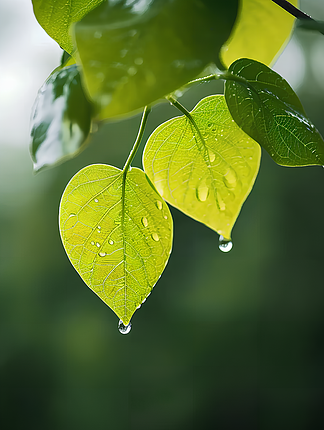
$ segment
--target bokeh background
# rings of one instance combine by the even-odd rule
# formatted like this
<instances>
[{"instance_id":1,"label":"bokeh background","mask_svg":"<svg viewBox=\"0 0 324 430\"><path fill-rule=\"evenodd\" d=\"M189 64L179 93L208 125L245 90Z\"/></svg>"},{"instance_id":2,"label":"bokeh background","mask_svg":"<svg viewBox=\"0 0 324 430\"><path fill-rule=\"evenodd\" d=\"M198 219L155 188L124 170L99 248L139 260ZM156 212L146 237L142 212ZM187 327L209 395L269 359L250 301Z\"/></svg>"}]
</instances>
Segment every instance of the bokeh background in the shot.
<instances>
[{"instance_id":1,"label":"bokeh background","mask_svg":"<svg viewBox=\"0 0 324 430\"><path fill-rule=\"evenodd\" d=\"M0 5L0 397L0 420L3 429L51 429L188 430L202 428L265 430L280 429L313 429L321 421L324 399L323 350L324 296L323 256L324 172L322 167L286 168L277 166L265 152L254 189L244 205L233 232L234 248L228 255L218 251L218 234L171 208L175 226L173 253L165 271L148 300L134 316L132 332L126 337L118 333L116 315L88 289L71 266L61 244L57 222L60 197L68 181L81 168L92 163L108 163L121 168L134 141L140 118L135 116L127 121L102 125L92 138L92 143L79 157L56 168L34 175L28 151L30 112L39 87L60 61L61 51L36 23L30 0L1 0ZM297 30L275 67L293 86L317 128L324 134L324 35ZM222 92L222 83L216 82L198 86L185 93L181 101L189 110L205 95ZM146 138L160 122L179 114L172 106L164 103L154 107L145 134ZM301 9L324 21L324 5L322 0L301 1ZM141 167L141 158L138 154L135 164Z\"/></svg>"}]
</instances>

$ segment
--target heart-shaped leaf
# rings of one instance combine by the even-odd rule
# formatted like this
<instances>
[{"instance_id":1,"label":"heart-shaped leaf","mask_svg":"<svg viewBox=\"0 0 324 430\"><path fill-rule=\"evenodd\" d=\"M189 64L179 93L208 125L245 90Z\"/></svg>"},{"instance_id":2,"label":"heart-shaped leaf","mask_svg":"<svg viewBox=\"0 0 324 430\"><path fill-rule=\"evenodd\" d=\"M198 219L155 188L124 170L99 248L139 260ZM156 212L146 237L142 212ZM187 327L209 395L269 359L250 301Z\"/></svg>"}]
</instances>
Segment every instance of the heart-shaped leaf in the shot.
<instances>
[{"instance_id":1,"label":"heart-shaped leaf","mask_svg":"<svg viewBox=\"0 0 324 430\"><path fill-rule=\"evenodd\" d=\"M324 165L324 142L320 134L308 118L297 96L289 85L280 75L261 63L248 59L241 59L231 64L229 71L243 80L227 80L225 84L225 96L228 107L236 123L250 136L266 149L276 163L287 166Z\"/></svg>"},{"instance_id":2,"label":"heart-shaped leaf","mask_svg":"<svg viewBox=\"0 0 324 430\"><path fill-rule=\"evenodd\" d=\"M143 163L145 171L165 200L191 217L205 224L227 239L231 238L231 231L242 205L250 192L258 172L260 160L260 147L236 125L231 116L225 103L224 96L218 95L207 97L199 102L191 113L195 126L185 115L168 121L157 128L150 137L144 150Z\"/></svg>"},{"instance_id":3,"label":"heart-shaped leaf","mask_svg":"<svg viewBox=\"0 0 324 430\"><path fill-rule=\"evenodd\" d=\"M62 241L70 261L87 285L113 310L126 326L136 310L148 296L165 268L171 251L173 226L171 215L168 207L156 191L142 170L135 168L129 170L125 179L124 172L114 167L102 164L87 166L77 173L68 184L62 196L59 218Z\"/></svg>"},{"instance_id":4,"label":"heart-shaped leaf","mask_svg":"<svg viewBox=\"0 0 324 430\"><path fill-rule=\"evenodd\" d=\"M105 2L86 16L74 26L74 35L78 52L78 59L83 68L84 78L89 94L97 106L98 114L101 119L130 113L150 104L172 92L200 74L209 63L218 61L219 50L230 34L237 12L238 0L201 0L197 1L179 0L132 0L120 0L112 2Z\"/></svg>"},{"instance_id":5,"label":"heart-shaped leaf","mask_svg":"<svg viewBox=\"0 0 324 430\"><path fill-rule=\"evenodd\" d=\"M34 13L39 23L48 34L51 37L66 51L71 54L73 50L73 46L71 37L69 31L71 24L80 20L80 19L105 0L68 0L70 1L63 0L32 0Z\"/></svg>"},{"instance_id":6,"label":"heart-shaped leaf","mask_svg":"<svg viewBox=\"0 0 324 430\"><path fill-rule=\"evenodd\" d=\"M274 62L290 37L295 21L294 17L288 13L276 4L269 0L240 0L240 10L233 30L229 39L223 47L221 53L222 60L228 68L231 63L238 59L243 57L257 60L265 64L270 65ZM296 6L298 5L298 0L290 0L290 3Z\"/></svg>"},{"instance_id":7,"label":"heart-shaped leaf","mask_svg":"<svg viewBox=\"0 0 324 430\"><path fill-rule=\"evenodd\" d=\"M30 150L34 165L35 172L47 167L58 163L64 159L71 158L84 147L85 142L89 134L91 123L91 114L92 108L84 94L80 79L80 74L76 65L56 69L50 76L40 89L37 96L34 107L31 124L32 125Z\"/></svg>"}]
</instances>

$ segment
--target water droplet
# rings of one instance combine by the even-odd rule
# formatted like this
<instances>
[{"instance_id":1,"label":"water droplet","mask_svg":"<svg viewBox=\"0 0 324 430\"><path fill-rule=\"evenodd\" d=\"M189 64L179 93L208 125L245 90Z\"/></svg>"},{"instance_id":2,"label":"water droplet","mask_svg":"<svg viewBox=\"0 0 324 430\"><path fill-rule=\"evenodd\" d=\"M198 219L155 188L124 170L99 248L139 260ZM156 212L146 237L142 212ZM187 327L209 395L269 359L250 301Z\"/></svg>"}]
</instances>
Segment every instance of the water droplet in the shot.
<instances>
[{"instance_id":1,"label":"water droplet","mask_svg":"<svg viewBox=\"0 0 324 430\"><path fill-rule=\"evenodd\" d=\"M111 239L107 242L111 245L115 244L113 243L115 242Z\"/></svg>"},{"instance_id":2,"label":"water droplet","mask_svg":"<svg viewBox=\"0 0 324 430\"><path fill-rule=\"evenodd\" d=\"M119 332L122 334L128 334L131 330L131 328L132 326L130 322L129 324L125 326L123 322L121 321L123 320L119 320L118 327Z\"/></svg>"},{"instance_id":3,"label":"water droplet","mask_svg":"<svg viewBox=\"0 0 324 430\"><path fill-rule=\"evenodd\" d=\"M103 257L107 255L106 252L99 252L99 256Z\"/></svg>"},{"instance_id":4,"label":"water droplet","mask_svg":"<svg viewBox=\"0 0 324 430\"><path fill-rule=\"evenodd\" d=\"M156 204L157 208L160 210L162 210L163 206L161 201L157 201Z\"/></svg>"},{"instance_id":5,"label":"water droplet","mask_svg":"<svg viewBox=\"0 0 324 430\"><path fill-rule=\"evenodd\" d=\"M164 215L164 219L167 220L168 219L167 215Z\"/></svg>"},{"instance_id":6,"label":"water droplet","mask_svg":"<svg viewBox=\"0 0 324 430\"><path fill-rule=\"evenodd\" d=\"M148 221L146 217L142 217L141 221L144 227L146 228L148 225Z\"/></svg>"},{"instance_id":7,"label":"water droplet","mask_svg":"<svg viewBox=\"0 0 324 430\"><path fill-rule=\"evenodd\" d=\"M214 162L216 157L214 153L209 149L208 148L208 153L210 162Z\"/></svg>"},{"instance_id":8,"label":"water droplet","mask_svg":"<svg viewBox=\"0 0 324 430\"><path fill-rule=\"evenodd\" d=\"M231 240L225 239L221 234L219 237L219 249L223 252L228 252L232 250L233 244Z\"/></svg>"},{"instance_id":9,"label":"water droplet","mask_svg":"<svg viewBox=\"0 0 324 430\"><path fill-rule=\"evenodd\" d=\"M70 217L68 218L73 217L77 215L75 213L72 213L68 216Z\"/></svg>"},{"instance_id":10,"label":"water droplet","mask_svg":"<svg viewBox=\"0 0 324 430\"><path fill-rule=\"evenodd\" d=\"M154 233L151 235L153 240L157 242L158 240L159 242L159 237L157 233Z\"/></svg>"},{"instance_id":11,"label":"water droplet","mask_svg":"<svg viewBox=\"0 0 324 430\"><path fill-rule=\"evenodd\" d=\"M100 233L101 233L101 230L98 228L97 232Z\"/></svg>"},{"instance_id":12,"label":"water droplet","mask_svg":"<svg viewBox=\"0 0 324 430\"><path fill-rule=\"evenodd\" d=\"M203 202L206 201L209 194L209 189L206 184L205 181L202 181L198 187L196 191L196 195L199 201Z\"/></svg>"},{"instance_id":13,"label":"water droplet","mask_svg":"<svg viewBox=\"0 0 324 430\"><path fill-rule=\"evenodd\" d=\"M134 62L136 65L140 65L143 64L143 58L139 57L135 59Z\"/></svg>"},{"instance_id":14,"label":"water droplet","mask_svg":"<svg viewBox=\"0 0 324 430\"><path fill-rule=\"evenodd\" d=\"M217 190L216 194L217 198L217 204L220 210L223 211L226 209L226 206L224 201L219 192Z\"/></svg>"},{"instance_id":15,"label":"water droplet","mask_svg":"<svg viewBox=\"0 0 324 430\"><path fill-rule=\"evenodd\" d=\"M235 171L231 168L230 167L225 175L224 174L223 181L224 183L227 188L235 188L237 181L237 177Z\"/></svg>"},{"instance_id":16,"label":"water droplet","mask_svg":"<svg viewBox=\"0 0 324 430\"><path fill-rule=\"evenodd\" d=\"M96 246L99 247L100 247L100 245L97 241Z\"/></svg>"},{"instance_id":17,"label":"water droplet","mask_svg":"<svg viewBox=\"0 0 324 430\"><path fill-rule=\"evenodd\" d=\"M131 76L133 76L137 73L137 69L135 67L131 66L128 70L128 74Z\"/></svg>"},{"instance_id":18,"label":"water droplet","mask_svg":"<svg viewBox=\"0 0 324 430\"><path fill-rule=\"evenodd\" d=\"M94 241L91 241L91 245L95 245Z\"/></svg>"},{"instance_id":19,"label":"water droplet","mask_svg":"<svg viewBox=\"0 0 324 430\"><path fill-rule=\"evenodd\" d=\"M102 37L102 33L99 31L95 31L94 36L95 38L100 39Z\"/></svg>"},{"instance_id":20,"label":"water droplet","mask_svg":"<svg viewBox=\"0 0 324 430\"><path fill-rule=\"evenodd\" d=\"M93 200L95 201L93 202L98 203L98 199L97 198Z\"/></svg>"}]
</instances>

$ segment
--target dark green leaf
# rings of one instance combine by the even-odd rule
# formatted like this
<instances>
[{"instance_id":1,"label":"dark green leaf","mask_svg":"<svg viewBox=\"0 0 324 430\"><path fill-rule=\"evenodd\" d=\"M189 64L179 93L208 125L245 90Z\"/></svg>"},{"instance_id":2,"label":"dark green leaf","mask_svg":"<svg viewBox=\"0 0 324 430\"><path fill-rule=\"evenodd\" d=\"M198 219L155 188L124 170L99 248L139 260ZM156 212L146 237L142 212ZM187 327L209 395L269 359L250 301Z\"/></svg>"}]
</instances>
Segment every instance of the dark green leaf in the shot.
<instances>
[{"instance_id":1,"label":"dark green leaf","mask_svg":"<svg viewBox=\"0 0 324 430\"><path fill-rule=\"evenodd\" d=\"M39 171L46 166L50 166L59 162L65 158L71 158L82 149L90 131L91 119L91 106L85 96L81 85L80 74L76 65L73 65L68 67L56 69L50 76L39 91L35 104L32 117L31 144L30 149L35 171Z\"/></svg>"},{"instance_id":2,"label":"dark green leaf","mask_svg":"<svg viewBox=\"0 0 324 430\"><path fill-rule=\"evenodd\" d=\"M119 0L112 2L105 2L86 16L74 26L74 31L79 59L83 67L85 83L89 93L97 106L101 119L126 114L137 110L172 92L200 74L208 64L217 62L220 48L229 36L237 14L238 0L197 0L193 1L183 0Z\"/></svg>"},{"instance_id":3,"label":"dark green leaf","mask_svg":"<svg viewBox=\"0 0 324 430\"><path fill-rule=\"evenodd\" d=\"M324 165L324 142L320 134L308 118L297 96L287 82L278 74L263 64L249 59L239 59L230 66L229 71L242 80L227 80L225 86L225 98L230 111L237 124L249 135L268 151L275 162L281 165L288 166Z\"/></svg>"}]
</instances>

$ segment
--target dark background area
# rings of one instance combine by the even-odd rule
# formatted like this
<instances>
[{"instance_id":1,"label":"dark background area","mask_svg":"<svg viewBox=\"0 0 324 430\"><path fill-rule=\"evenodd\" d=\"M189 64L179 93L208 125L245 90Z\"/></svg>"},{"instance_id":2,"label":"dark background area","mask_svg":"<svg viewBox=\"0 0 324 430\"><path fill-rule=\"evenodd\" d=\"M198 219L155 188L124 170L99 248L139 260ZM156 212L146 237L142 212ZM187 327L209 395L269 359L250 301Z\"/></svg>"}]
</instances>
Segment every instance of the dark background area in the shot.
<instances>
[{"instance_id":1,"label":"dark background area","mask_svg":"<svg viewBox=\"0 0 324 430\"><path fill-rule=\"evenodd\" d=\"M90 291L70 264L60 240L57 221L60 198L67 183L78 170L91 163L105 163L122 167L135 138L141 117L137 116L122 122L102 125L93 136L92 143L79 157L58 167L33 176L27 152L27 135L25 147L1 147L0 181L0 422L4 429L77 429L188 430L202 428L265 430L280 429L304 430L315 428L322 419L324 393L323 362L324 284L323 280L324 206L324 171L322 167L284 168L276 165L264 151L257 181L241 212L233 231L233 250L226 255L218 250L218 234L171 208L174 219L174 243L170 261L148 300L133 317L130 335L122 336L117 329L118 317ZM294 37L305 56L306 76L297 91L309 116L324 136L324 88L314 74L313 45L324 55L324 36L297 30ZM216 82L197 86L186 93L180 100L189 110L205 95L222 92L222 83ZM165 103L155 106L148 121L144 141L160 122L179 114L174 107ZM137 154L135 165L141 166L141 156Z\"/></svg>"}]
</instances>

